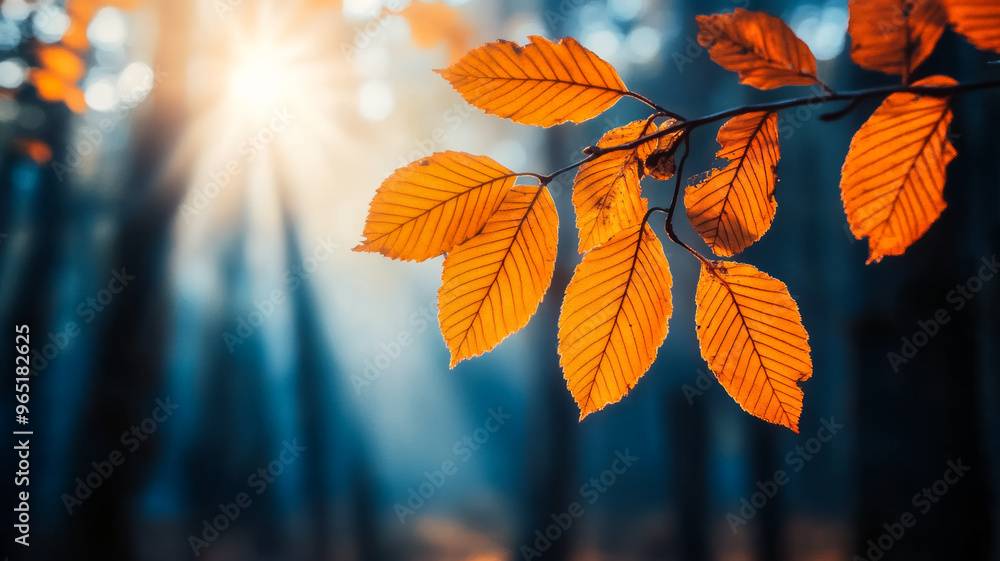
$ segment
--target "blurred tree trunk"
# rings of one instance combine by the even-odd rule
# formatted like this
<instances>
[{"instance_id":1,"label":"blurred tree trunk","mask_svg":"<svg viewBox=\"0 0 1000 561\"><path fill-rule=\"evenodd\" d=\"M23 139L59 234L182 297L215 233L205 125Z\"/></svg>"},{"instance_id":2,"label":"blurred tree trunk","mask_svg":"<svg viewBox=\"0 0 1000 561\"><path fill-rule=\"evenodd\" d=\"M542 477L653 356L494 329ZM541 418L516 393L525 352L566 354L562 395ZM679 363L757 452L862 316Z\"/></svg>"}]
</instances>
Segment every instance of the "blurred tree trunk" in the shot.
<instances>
[{"instance_id":1,"label":"blurred tree trunk","mask_svg":"<svg viewBox=\"0 0 1000 561\"><path fill-rule=\"evenodd\" d=\"M143 118L134 123L133 168L121 200L119 232L111 260L115 267L124 267L135 277L109 310L109 322L95 345L104 354L98 355L92 394L88 400L90 412L81 422L78 473L90 473L95 451L112 450L123 430L149 414L165 365L163 344L168 324L164 282L168 244L172 221L184 190L182 185L170 185L161 180L163 170L186 120L187 65L193 16L189 1L156 3L155 21L159 21L156 68L167 76L153 89L146 103L152 106ZM69 537L58 545L66 558L134 559L134 545L131 540L139 476L146 474L156 447L144 446L129 458L125 468L107 480L88 502L86 514L72 517Z\"/></svg>"}]
</instances>

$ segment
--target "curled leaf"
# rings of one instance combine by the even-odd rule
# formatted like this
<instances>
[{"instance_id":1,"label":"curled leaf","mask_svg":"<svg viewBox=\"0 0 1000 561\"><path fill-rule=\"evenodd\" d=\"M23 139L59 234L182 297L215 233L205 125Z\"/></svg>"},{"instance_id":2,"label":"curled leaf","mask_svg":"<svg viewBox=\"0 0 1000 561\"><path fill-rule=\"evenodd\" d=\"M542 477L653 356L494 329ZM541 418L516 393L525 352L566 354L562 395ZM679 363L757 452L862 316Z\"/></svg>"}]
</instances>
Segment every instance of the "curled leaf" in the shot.
<instances>
[{"instance_id":1,"label":"curled leaf","mask_svg":"<svg viewBox=\"0 0 1000 561\"><path fill-rule=\"evenodd\" d=\"M957 153L946 136L952 117L947 98L920 96L908 93L896 93L889 96L853 137L842 172L841 194L851 231L858 240L868 236L870 254L868 262L876 262L886 255L899 255L926 232L947 205L942 198L947 166ZM947 76L933 76L917 82L914 86L951 86L957 83Z\"/></svg>"},{"instance_id":2,"label":"curled leaf","mask_svg":"<svg viewBox=\"0 0 1000 561\"><path fill-rule=\"evenodd\" d=\"M995 0L943 0L949 21L953 24L955 31L962 35L978 48L1000 53L1000 3Z\"/></svg>"},{"instance_id":3,"label":"curled leaf","mask_svg":"<svg viewBox=\"0 0 1000 561\"><path fill-rule=\"evenodd\" d=\"M469 103L489 113L524 124L547 127L569 121L578 123L593 118L614 105L628 90L614 68L569 36L555 43L538 36L530 36L530 43L523 47L514 42L499 40L474 49L448 68L437 70Z\"/></svg>"},{"instance_id":4,"label":"curled leaf","mask_svg":"<svg viewBox=\"0 0 1000 561\"><path fill-rule=\"evenodd\" d=\"M698 41L701 46L708 48L711 59L727 70L738 72L741 83L765 90L790 85L811 85L818 82L815 58L807 46L782 20L765 13L736 8L731 14L701 15L696 18L699 26Z\"/></svg>"},{"instance_id":5,"label":"curled leaf","mask_svg":"<svg viewBox=\"0 0 1000 561\"><path fill-rule=\"evenodd\" d=\"M443 283L439 293L439 317L442 333L451 352L451 367L455 366L459 361L479 355L492 349L508 336L524 327L535 312L551 282L556 258L558 226L555 204L546 188L535 186L515 186L509 191L498 209L488 220L480 233L455 247L444 260Z\"/></svg>"},{"instance_id":6,"label":"curled leaf","mask_svg":"<svg viewBox=\"0 0 1000 561\"><path fill-rule=\"evenodd\" d=\"M798 308L784 284L749 265L731 262L703 263L696 294L696 316L697 332L702 355L725 389L746 411L767 421L785 426L797 433L804 393L797 384L811 377L812 367L807 333L802 325Z\"/></svg>"},{"instance_id":7,"label":"curled leaf","mask_svg":"<svg viewBox=\"0 0 1000 561\"><path fill-rule=\"evenodd\" d=\"M852 41L850 55L853 61L864 68L892 75L902 75L906 83L917 66L931 54L947 23L947 16L941 3L937 0L850 0L848 32Z\"/></svg>"},{"instance_id":8,"label":"curled leaf","mask_svg":"<svg viewBox=\"0 0 1000 561\"><path fill-rule=\"evenodd\" d=\"M645 171L655 179L665 181L671 179L676 171L675 154L678 144L685 134L682 128L658 138L654 149L645 159L644 163ZM671 119L666 121L659 127L660 131L673 127L679 123L675 120Z\"/></svg>"},{"instance_id":9,"label":"curled leaf","mask_svg":"<svg viewBox=\"0 0 1000 561\"><path fill-rule=\"evenodd\" d=\"M579 230L579 252L583 253L607 241L621 230L637 223L646 212L647 202L641 195L640 180L642 172L642 162L656 146L656 140L643 143L632 149L611 151L583 164L578 171L574 180L573 201L577 217L576 223ZM597 144L598 149L621 145L635 141L656 129L650 120L643 120L613 129L604 134Z\"/></svg>"}]
</instances>

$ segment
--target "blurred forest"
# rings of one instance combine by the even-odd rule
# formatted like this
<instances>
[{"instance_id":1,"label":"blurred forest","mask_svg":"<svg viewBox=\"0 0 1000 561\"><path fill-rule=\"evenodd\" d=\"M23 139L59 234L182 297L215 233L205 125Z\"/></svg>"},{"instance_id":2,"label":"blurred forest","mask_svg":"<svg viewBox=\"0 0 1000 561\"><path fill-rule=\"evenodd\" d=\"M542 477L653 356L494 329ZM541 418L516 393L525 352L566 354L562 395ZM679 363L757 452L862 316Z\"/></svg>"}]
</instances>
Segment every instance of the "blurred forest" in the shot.
<instances>
[{"instance_id":1,"label":"blurred forest","mask_svg":"<svg viewBox=\"0 0 1000 561\"><path fill-rule=\"evenodd\" d=\"M541 129L517 125L472 109L431 69L444 67L470 48L501 38L524 43L528 35L573 36L617 68L630 88L688 117L809 93L790 87L764 93L741 85L697 46L695 16L743 7L780 16L814 50L823 80L842 91L889 85L895 80L854 66L848 57L847 0L474 0L431 4L416 0L2 0L0 11L0 324L14 339L13 326L26 323L32 333L30 549L13 542L15 442L7 438L3 494L8 523L4 551L9 559L447 561L747 560L776 561L1000 559L1000 291L982 272L1000 248L1000 93L992 89L955 98L951 139L960 154L949 168L945 213L905 255L866 266L866 245L850 236L837 186L851 136L878 105L873 99L832 124L817 118L834 107L804 107L782 114L777 217L769 234L739 257L787 283L809 333L815 372L808 382L799 435L749 416L716 383L700 356L693 326L698 263L675 246L665 245L674 278L674 316L655 364L626 398L581 423L557 362L556 327L561 297L578 261L569 173L550 184L561 218L559 258L552 287L529 326L489 354L450 369L435 314L440 259L413 265L354 252L374 189L397 167L445 148L489 155L511 169L547 173L572 162L607 129L649 114L630 99L590 123ZM917 76L945 73L964 83L1000 79L1000 64L949 31ZM714 164L714 129L696 131L687 174L708 170ZM16 430L13 395L5 393L0 407L7 430ZM668 204L671 190L648 184L650 204ZM927 336L915 336L941 309L949 319ZM888 358L916 340L925 341L903 364ZM42 55L60 44L83 64ZM953 473L950 462L970 467L958 480L935 486ZM705 247L685 221L679 237Z\"/></svg>"}]
</instances>

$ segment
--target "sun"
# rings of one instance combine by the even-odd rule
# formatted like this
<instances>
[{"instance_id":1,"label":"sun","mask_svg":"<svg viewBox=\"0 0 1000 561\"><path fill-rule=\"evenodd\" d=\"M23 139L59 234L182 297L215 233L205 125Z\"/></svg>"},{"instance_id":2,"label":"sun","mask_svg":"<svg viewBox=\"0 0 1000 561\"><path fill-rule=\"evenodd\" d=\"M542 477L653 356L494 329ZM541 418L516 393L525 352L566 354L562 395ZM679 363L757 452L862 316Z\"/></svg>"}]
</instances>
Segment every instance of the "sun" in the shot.
<instances>
[{"instance_id":1,"label":"sun","mask_svg":"<svg viewBox=\"0 0 1000 561\"><path fill-rule=\"evenodd\" d=\"M247 110L266 110L277 105L291 97L291 92L287 91L292 73L287 71L287 66L267 49L254 49L246 54L242 59L235 62L229 73L227 94L229 99L235 101Z\"/></svg>"}]
</instances>

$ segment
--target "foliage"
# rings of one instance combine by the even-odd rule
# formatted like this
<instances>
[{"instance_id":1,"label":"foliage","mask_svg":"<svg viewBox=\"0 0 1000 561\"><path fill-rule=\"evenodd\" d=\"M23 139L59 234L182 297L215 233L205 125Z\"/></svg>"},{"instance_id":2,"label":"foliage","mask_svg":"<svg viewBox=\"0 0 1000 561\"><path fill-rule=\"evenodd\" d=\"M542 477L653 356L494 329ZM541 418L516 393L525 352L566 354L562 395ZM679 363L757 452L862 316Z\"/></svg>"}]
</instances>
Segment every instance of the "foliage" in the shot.
<instances>
[{"instance_id":1,"label":"foliage","mask_svg":"<svg viewBox=\"0 0 1000 561\"><path fill-rule=\"evenodd\" d=\"M815 57L780 18L737 8L733 13L698 17L699 41L718 65L738 73L740 82L763 90L787 86L821 86L824 95L732 110L689 121L627 88L613 67L569 37L556 42L533 36L525 47L502 39L472 50L448 68L438 71L468 102L486 112L524 124L546 127L591 119L628 96L653 108L650 117L608 131L581 161L548 175L508 170L487 157L454 152L437 153L398 170L381 185L372 202L359 251L377 252L395 259L422 261L446 253L438 316L453 365L491 349L527 323L551 282L557 239L557 216L546 186L555 176L577 168L573 196L582 258L567 289L559 320L558 349L564 376L583 418L626 395L652 364L669 328L672 280L664 250L647 221L653 212L666 213L665 234L702 263L696 297L696 323L702 356L730 395L749 413L797 432L804 399L800 384L812 375L810 349L798 308L783 283L747 264L709 259L677 238L673 226L691 130L725 120L718 132L718 157L726 163L683 191L687 217L715 255L731 258L758 240L768 231L777 210L774 194L780 152L777 124L779 110L810 104L849 100L847 108L826 117L842 117L864 99L884 96L882 104L854 136L843 170L840 192L853 235L869 240L870 262L902 253L924 234L944 208L945 167L956 155L946 136L951 117L948 97L1000 83L962 85L943 75L910 83L915 69L930 54L949 22L976 47L1000 52L1000 4L993 0L850 0L851 59L864 68L902 77L902 86L839 94L818 78ZM649 208L639 182L648 174L659 180L676 179L670 208ZM538 186L513 185L518 177L536 179Z\"/></svg>"}]
</instances>

